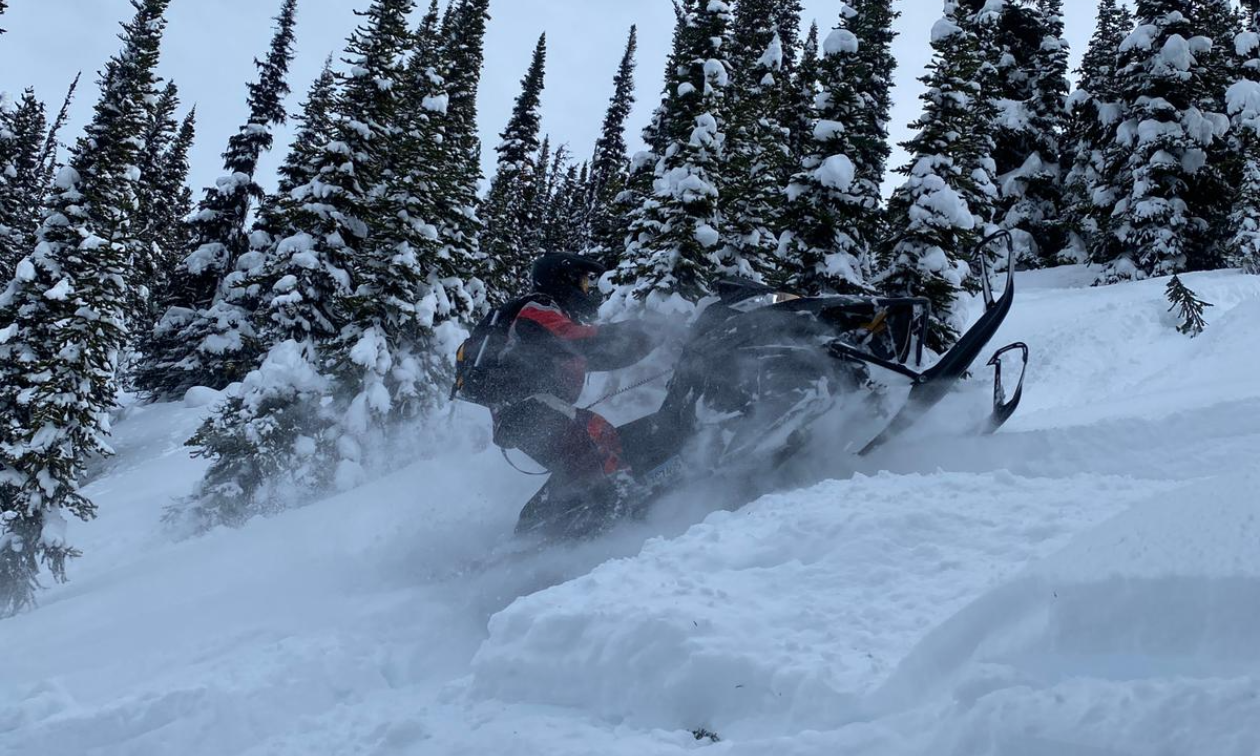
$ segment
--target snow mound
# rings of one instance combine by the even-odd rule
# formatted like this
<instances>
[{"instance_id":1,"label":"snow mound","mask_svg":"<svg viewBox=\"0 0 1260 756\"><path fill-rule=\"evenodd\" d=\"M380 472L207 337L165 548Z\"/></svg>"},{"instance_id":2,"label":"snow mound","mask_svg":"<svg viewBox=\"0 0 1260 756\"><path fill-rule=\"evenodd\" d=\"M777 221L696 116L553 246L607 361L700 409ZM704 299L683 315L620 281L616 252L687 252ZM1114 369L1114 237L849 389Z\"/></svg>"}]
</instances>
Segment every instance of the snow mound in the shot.
<instances>
[{"instance_id":1,"label":"snow mound","mask_svg":"<svg viewBox=\"0 0 1260 756\"><path fill-rule=\"evenodd\" d=\"M1253 546L1260 538L1260 518L1253 503L1260 472L1248 472L1164 494L1109 520L1014 580L983 597L935 630L905 659L887 685L872 698L875 706L886 711L902 710L942 697L955 703L943 740L954 744L942 753L1256 753L1260 747L1260 700L1254 695L1260 680L1260 646L1255 640L1260 620L1260 553Z\"/></svg>"},{"instance_id":2,"label":"snow mound","mask_svg":"<svg viewBox=\"0 0 1260 756\"><path fill-rule=\"evenodd\" d=\"M880 682L924 633L1010 574L1010 566L1061 547L1074 532L1096 523L1152 489L1152 484L1094 476L1063 480L1030 479L997 473L861 477L822 484L808 491L769 497L737 513L717 513L676 540L651 540L636 558L607 563L587 576L518 601L491 620L489 637L473 660L473 694L482 697L574 707L599 717L659 728L715 727L727 732L750 728L763 732L826 726L856 716L858 696Z\"/></svg>"},{"instance_id":3,"label":"snow mound","mask_svg":"<svg viewBox=\"0 0 1260 756\"><path fill-rule=\"evenodd\" d=\"M224 398L224 392L216 390L212 388L201 386L195 386L188 389L183 398L183 406L188 409L195 409L209 407L217 403Z\"/></svg>"}]
</instances>

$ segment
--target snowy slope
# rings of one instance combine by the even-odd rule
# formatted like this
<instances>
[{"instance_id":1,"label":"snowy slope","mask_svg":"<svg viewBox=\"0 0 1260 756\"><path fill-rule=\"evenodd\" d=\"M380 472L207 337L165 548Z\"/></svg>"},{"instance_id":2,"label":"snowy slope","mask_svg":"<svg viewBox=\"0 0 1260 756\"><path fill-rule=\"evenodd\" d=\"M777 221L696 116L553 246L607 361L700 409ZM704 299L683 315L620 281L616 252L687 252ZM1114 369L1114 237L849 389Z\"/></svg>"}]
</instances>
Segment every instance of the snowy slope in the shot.
<instances>
[{"instance_id":1,"label":"snowy slope","mask_svg":"<svg viewBox=\"0 0 1260 756\"><path fill-rule=\"evenodd\" d=\"M1024 275L1016 307L1000 339L1029 341L1034 357L1024 411L997 437L960 439L944 432L984 407L983 379L953 397L912 437L859 464L841 455L818 460L796 491L770 495L736 511L717 511L725 502L681 501L650 523L584 546L515 555L505 536L537 480L521 477L484 446L483 420L470 408L436 431L448 440L444 453L360 490L234 530L174 543L160 530L161 507L190 490L203 465L180 447L206 409L173 405L131 408L117 426L118 456L102 465L88 492L102 505L99 521L71 529L85 556L73 565L73 582L46 591L39 611L0 623L0 753L48 755L573 754L1029 754L1033 755L1260 754L1260 505L1260 279L1226 272L1187 276L1187 284L1212 303L1209 331L1194 341L1175 333L1159 280L1091 290L1087 270L1069 269ZM722 741L695 740L692 729L716 731Z\"/></svg>"}]
</instances>

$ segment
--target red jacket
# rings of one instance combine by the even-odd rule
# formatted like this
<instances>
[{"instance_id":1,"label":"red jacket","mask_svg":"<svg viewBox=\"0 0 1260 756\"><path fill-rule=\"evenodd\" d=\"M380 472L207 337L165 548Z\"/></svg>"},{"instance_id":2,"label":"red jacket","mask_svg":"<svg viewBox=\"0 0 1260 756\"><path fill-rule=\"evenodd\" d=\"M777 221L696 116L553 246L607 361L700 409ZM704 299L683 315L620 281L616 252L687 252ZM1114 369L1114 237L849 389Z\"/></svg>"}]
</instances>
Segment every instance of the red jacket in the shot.
<instances>
[{"instance_id":1,"label":"red jacket","mask_svg":"<svg viewBox=\"0 0 1260 756\"><path fill-rule=\"evenodd\" d=\"M508 343L502 358L512 375L511 401L517 401L536 394L551 394L570 403L576 403L582 393L588 372L603 372L625 368L645 358L656 345L656 341L641 323L633 321L597 326L580 323L569 316L549 299L533 294L521 308L509 330Z\"/></svg>"}]
</instances>

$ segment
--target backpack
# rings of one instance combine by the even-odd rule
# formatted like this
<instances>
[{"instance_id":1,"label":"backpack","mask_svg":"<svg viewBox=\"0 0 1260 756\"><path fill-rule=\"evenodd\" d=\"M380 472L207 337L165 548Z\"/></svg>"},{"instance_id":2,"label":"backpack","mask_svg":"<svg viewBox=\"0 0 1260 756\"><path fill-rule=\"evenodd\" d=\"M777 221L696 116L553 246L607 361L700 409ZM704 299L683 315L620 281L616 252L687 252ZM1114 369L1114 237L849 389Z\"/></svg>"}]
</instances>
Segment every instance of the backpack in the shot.
<instances>
[{"instance_id":1,"label":"backpack","mask_svg":"<svg viewBox=\"0 0 1260 756\"><path fill-rule=\"evenodd\" d=\"M510 329L520 312L531 300L523 299L494 309L475 326L471 334L461 345L456 354L456 374L450 397L489 407L502 402L507 397L512 378L503 368L502 356L507 346Z\"/></svg>"}]
</instances>

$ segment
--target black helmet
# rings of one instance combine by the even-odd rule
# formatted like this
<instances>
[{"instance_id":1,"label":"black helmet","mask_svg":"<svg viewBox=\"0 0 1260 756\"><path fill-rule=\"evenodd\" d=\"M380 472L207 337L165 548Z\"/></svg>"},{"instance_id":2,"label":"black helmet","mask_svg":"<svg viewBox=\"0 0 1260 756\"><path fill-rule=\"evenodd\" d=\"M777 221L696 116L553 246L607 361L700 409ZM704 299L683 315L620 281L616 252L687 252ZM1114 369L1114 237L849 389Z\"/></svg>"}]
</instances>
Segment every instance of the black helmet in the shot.
<instances>
[{"instance_id":1,"label":"black helmet","mask_svg":"<svg viewBox=\"0 0 1260 756\"><path fill-rule=\"evenodd\" d=\"M581 319L594 319L603 300L595 280L605 272L607 268L594 259L568 253L547 253L538 258L532 267L532 281L533 291L550 297L571 316Z\"/></svg>"}]
</instances>

